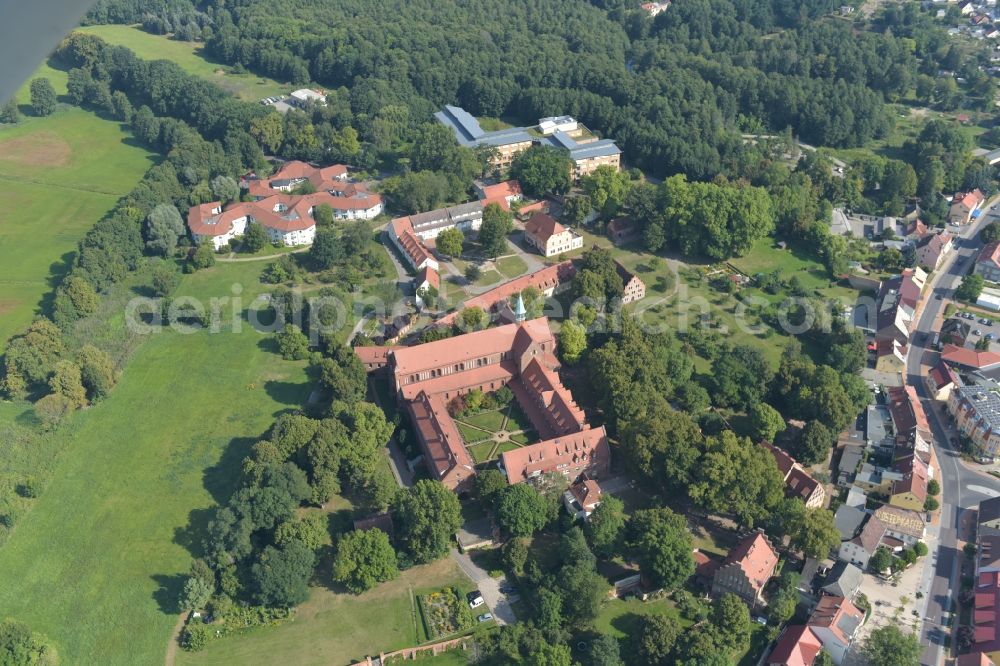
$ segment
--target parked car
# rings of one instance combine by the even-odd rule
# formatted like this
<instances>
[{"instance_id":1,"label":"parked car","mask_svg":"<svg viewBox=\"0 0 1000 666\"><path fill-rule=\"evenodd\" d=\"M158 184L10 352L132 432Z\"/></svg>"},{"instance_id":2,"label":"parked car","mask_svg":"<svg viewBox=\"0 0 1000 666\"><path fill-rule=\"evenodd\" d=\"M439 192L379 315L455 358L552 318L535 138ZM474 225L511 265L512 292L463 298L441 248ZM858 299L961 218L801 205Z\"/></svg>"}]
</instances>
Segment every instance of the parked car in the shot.
<instances>
[{"instance_id":1,"label":"parked car","mask_svg":"<svg viewBox=\"0 0 1000 666\"><path fill-rule=\"evenodd\" d=\"M995 337L995 334L992 333L988 333L985 337L985 339L992 341Z\"/></svg>"},{"instance_id":2,"label":"parked car","mask_svg":"<svg viewBox=\"0 0 1000 666\"><path fill-rule=\"evenodd\" d=\"M982 330L980 329L976 329L973 333L977 336L981 336L982 334Z\"/></svg>"},{"instance_id":3,"label":"parked car","mask_svg":"<svg viewBox=\"0 0 1000 666\"><path fill-rule=\"evenodd\" d=\"M469 604L470 608L477 608L485 603L480 591L476 590L467 594L467 600Z\"/></svg>"},{"instance_id":4,"label":"parked car","mask_svg":"<svg viewBox=\"0 0 1000 666\"><path fill-rule=\"evenodd\" d=\"M481 623L489 621L493 619L493 618L492 614L488 613L478 616L477 620Z\"/></svg>"}]
</instances>

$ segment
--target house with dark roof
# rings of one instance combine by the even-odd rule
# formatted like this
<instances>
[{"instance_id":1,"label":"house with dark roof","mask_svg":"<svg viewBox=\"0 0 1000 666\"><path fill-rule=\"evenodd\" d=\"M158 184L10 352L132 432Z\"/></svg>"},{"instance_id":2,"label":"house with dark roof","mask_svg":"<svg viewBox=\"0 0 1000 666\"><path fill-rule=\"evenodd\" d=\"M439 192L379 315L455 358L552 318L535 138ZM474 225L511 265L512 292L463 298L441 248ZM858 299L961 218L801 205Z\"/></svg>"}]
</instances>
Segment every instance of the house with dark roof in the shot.
<instances>
[{"instance_id":1,"label":"house with dark roof","mask_svg":"<svg viewBox=\"0 0 1000 666\"><path fill-rule=\"evenodd\" d=\"M784 478L786 497L795 497L802 500L808 508L817 508L825 505L826 493L822 484L811 476L792 456L782 449L767 442L761 442L761 446L768 450L773 456L778 467Z\"/></svg>"},{"instance_id":2,"label":"house with dark roof","mask_svg":"<svg viewBox=\"0 0 1000 666\"><path fill-rule=\"evenodd\" d=\"M748 533L729 553L716 572L713 580L712 595L719 596L729 593L738 595L753 611L767 604L763 596L764 588L773 575L779 559L769 540L761 530Z\"/></svg>"},{"instance_id":3,"label":"house with dark roof","mask_svg":"<svg viewBox=\"0 0 1000 666\"><path fill-rule=\"evenodd\" d=\"M974 272L990 282L1000 282L1000 241L992 241L984 246L980 251L975 263Z\"/></svg>"},{"instance_id":4,"label":"house with dark roof","mask_svg":"<svg viewBox=\"0 0 1000 666\"><path fill-rule=\"evenodd\" d=\"M846 504L842 504L837 510L834 515L836 527L841 536L841 541L848 541L854 538L858 533L868 514L863 510L859 508L850 506Z\"/></svg>"},{"instance_id":5,"label":"house with dark roof","mask_svg":"<svg viewBox=\"0 0 1000 666\"><path fill-rule=\"evenodd\" d=\"M977 518L978 528L978 534L983 535L996 535L1000 536L1000 497L982 500L979 505Z\"/></svg>"},{"instance_id":6,"label":"house with dark roof","mask_svg":"<svg viewBox=\"0 0 1000 666\"><path fill-rule=\"evenodd\" d=\"M638 226L634 220L628 216L616 217L608 223L606 229L608 236L615 245L624 245L639 239L641 234Z\"/></svg>"},{"instance_id":7,"label":"house with dark roof","mask_svg":"<svg viewBox=\"0 0 1000 666\"><path fill-rule=\"evenodd\" d=\"M825 594L852 599L860 588L863 580L863 570L856 565L846 562L838 561L831 569L825 578L821 589Z\"/></svg>"},{"instance_id":8,"label":"house with dark roof","mask_svg":"<svg viewBox=\"0 0 1000 666\"><path fill-rule=\"evenodd\" d=\"M870 515L864 523L861 529L855 537L847 541L842 541L838 554L840 560L854 564L863 569L867 568L870 558L881 544L886 534L886 526L875 517Z\"/></svg>"},{"instance_id":9,"label":"house with dark roof","mask_svg":"<svg viewBox=\"0 0 1000 666\"><path fill-rule=\"evenodd\" d=\"M438 121L452 130L459 144L467 147L492 146L498 151L491 164L500 171L508 169L516 155L535 145L548 146L564 151L572 163L575 180L591 173L600 166L607 165L616 171L620 170L621 152L613 140L596 138L583 131L573 119L566 117L540 119L538 129L526 127L514 127L491 131L484 130L476 118L460 107L446 105L443 109L434 114Z\"/></svg>"},{"instance_id":10,"label":"house with dark roof","mask_svg":"<svg viewBox=\"0 0 1000 666\"><path fill-rule=\"evenodd\" d=\"M837 666L843 663L845 657L860 627L864 623L865 615L850 600L841 596L823 596L813 611L807 623L808 627L814 632Z\"/></svg>"}]
</instances>

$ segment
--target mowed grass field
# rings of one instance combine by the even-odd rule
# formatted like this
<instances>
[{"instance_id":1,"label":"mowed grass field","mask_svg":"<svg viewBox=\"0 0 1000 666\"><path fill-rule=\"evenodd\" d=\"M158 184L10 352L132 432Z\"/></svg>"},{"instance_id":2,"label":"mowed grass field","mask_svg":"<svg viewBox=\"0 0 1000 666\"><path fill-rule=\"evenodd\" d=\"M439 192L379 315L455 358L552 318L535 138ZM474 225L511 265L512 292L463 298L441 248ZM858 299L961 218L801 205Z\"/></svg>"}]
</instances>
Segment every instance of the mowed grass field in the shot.
<instances>
[{"instance_id":1,"label":"mowed grass field","mask_svg":"<svg viewBox=\"0 0 1000 666\"><path fill-rule=\"evenodd\" d=\"M189 335L168 331L153 334L134 354L117 388L107 400L75 417L53 436L61 438L61 459L46 491L16 526L0 554L0 609L50 637L64 661L69 664L161 664L176 620L176 597L192 556L187 546L200 543L210 506L229 497L242 458L280 412L302 406L311 391L303 362L286 362L260 342L267 338L245 326L241 334L199 332ZM225 264L185 278L177 295L229 296L232 284L244 284L247 301L263 287L254 281L264 264Z\"/></svg>"},{"instance_id":2,"label":"mowed grass field","mask_svg":"<svg viewBox=\"0 0 1000 666\"><path fill-rule=\"evenodd\" d=\"M204 651L196 653L180 652L176 661L179 666L240 666L246 664L282 664L286 666L345 666L370 655L419 644L427 640L416 603L416 596L454 585L462 591L472 590L472 585L449 557L430 564L412 568L395 580L380 585L361 595L339 594L321 586L314 587L308 601L298 608L293 620L278 626L259 629L245 635L228 637L210 643Z\"/></svg>"},{"instance_id":3,"label":"mowed grass field","mask_svg":"<svg viewBox=\"0 0 1000 666\"><path fill-rule=\"evenodd\" d=\"M228 66L208 61L202 54L202 44L173 40L165 36L154 35L143 31L136 27L124 25L96 25L80 27L78 31L99 36L110 44L124 46L135 52L138 57L149 60L163 59L175 62L185 70L215 83L242 99L255 100L281 93L287 94L293 88L288 84L282 84L272 79L251 74L232 74Z\"/></svg>"},{"instance_id":4,"label":"mowed grass field","mask_svg":"<svg viewBox=\"0 0 1000 666\"><path fill-rule=\"evenodd\" d=\"M64 273L80 239L119 199L136 185L156 157L138 146L120 125L78 108L63 105L52 115L43 119L24 115L20 124L0 127L0 179L4 182L5 214L0 217L0 353L10 336L24 328L35 315L44 296L51 291L56 279ZM65 74L44 66L39 73L50 77L58 91L65 88ZM17 99L23 103L29 98L23 89Z\"/></svg>"}]
</instances>

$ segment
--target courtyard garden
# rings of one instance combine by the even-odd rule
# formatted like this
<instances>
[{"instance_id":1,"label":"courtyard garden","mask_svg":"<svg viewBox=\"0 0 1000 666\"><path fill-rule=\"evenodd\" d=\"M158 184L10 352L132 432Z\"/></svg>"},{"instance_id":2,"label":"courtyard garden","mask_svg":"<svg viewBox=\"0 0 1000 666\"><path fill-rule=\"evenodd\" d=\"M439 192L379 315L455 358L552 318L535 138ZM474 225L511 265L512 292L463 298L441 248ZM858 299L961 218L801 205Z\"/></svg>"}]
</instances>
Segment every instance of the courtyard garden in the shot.
<instances>
[{"instance_id":1,"label":"courtyard garden","mask_svg":"<svg viewBox=\"0 0 1000 666\"><path fill-rule=\"evenodd\" d=\"M505 387L496 392L485 394L475 392L463 397L459 403L453 401L450 407L458 429L475 463L485 463L498 457L503 453L537 441L537 435L531 422L521 409L508 389Z\"/></svg>"}]
</instances>

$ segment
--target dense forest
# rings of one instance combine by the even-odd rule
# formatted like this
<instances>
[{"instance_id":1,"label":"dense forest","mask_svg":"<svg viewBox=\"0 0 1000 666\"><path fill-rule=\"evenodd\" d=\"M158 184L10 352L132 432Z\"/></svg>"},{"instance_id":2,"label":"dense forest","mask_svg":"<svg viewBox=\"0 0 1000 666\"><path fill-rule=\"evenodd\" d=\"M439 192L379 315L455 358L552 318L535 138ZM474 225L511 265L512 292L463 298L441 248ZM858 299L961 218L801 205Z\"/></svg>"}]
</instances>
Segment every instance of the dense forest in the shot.
<instances>
[{"instance_id":1,"label":"dense forest","mask_svg":"<svg viewBox=\"0 0 1000 666\"><path fill-rule=\"evenodd\" d=\"M683 173L694 179L709 179L720 173L736 176L745 148L740 132L779 131L789 127L804 142L833 146L859 146L888 132L893 121L885 106L917 89L928 98L948 96L947 86L934 86L939 69L958 70L963 64L943 33L912 5L887 15L883 31L859 32L851 23L834 19L810 20L833 11L841 3L794 0L679 0L654 20L635 10L631 3L565 0L510 4L492 0L431 2L347 0L338 3L302 2L160 3L141 13L131 3L107 0L90 12L93 22L142 22L156 33L172 22L186 38L203 39L208 56L298 85L313 81L331 89L346 88L352 125L370 142L386 109L404 108L410 123L425 122L443 103L459 103L475 114L533 123L539 116L568 113L619 142L631 163L661 175ZM974 91L984 99L991 98L989 80Z\"/></svg>"}]
</instances>

